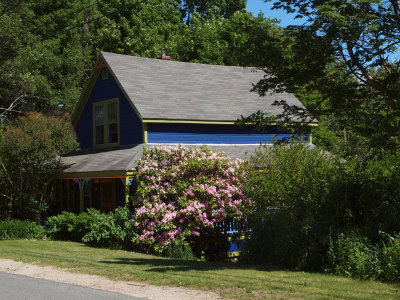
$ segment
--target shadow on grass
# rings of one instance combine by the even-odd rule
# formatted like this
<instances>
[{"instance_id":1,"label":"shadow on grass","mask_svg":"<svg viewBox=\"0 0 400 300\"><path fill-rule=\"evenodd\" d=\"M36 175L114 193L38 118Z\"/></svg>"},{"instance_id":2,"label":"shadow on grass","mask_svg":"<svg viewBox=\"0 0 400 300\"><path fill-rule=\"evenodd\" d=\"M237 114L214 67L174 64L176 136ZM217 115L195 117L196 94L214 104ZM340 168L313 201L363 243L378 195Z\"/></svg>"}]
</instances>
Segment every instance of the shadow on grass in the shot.
<instances>
[{"instance_id":1,"label":"shadow on grass","mask_svg":"<svg viewBox=\"0 0 400 300\"><path fill-rule=\"evenodd\" d=\"M152 272L163 272L176 271L180 272L191 271L199 271L222 270L246 270L269 271L285 271L281 268L261 266L259 265L249 265L241 263L219 262L209 262L193 261L172 259L154 258L116 258L112 260L100 261L100 263L109 264L129 265L146 266L150 267L145 271Z\"/></svg>"}]
</instances>

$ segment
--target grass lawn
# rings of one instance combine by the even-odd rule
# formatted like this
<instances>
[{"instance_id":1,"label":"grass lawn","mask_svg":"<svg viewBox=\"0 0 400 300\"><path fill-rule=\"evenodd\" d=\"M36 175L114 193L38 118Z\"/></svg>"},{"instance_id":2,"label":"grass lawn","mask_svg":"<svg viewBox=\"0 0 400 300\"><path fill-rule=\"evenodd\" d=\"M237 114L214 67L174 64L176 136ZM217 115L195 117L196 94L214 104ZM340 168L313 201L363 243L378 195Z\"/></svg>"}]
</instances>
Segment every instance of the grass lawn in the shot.
<instances>
[{"instance_id":1,"label":"grass lawn","mask_svg":"<svg viewBox=\"0 0 400 300\"><path fill-rule=\"evenodd\" d=\"M268 270L260 266L250 266L228 263L221 263L182 261L124 251L93 248L77 243L70 242L14 240L12 241L0 241L0 258L7 258L28 263L33 262L39 265L48 265L66 268L73 272L93 274L104 276L114 279L123 280L143 281L151 284L160 285L183 286L214 291L224 297L245 299L250 298L293 298L316 299L400 299L400 285L382 283L374 281L362 281L334 276L281 270Z\"/></svg>"}]
</instances>

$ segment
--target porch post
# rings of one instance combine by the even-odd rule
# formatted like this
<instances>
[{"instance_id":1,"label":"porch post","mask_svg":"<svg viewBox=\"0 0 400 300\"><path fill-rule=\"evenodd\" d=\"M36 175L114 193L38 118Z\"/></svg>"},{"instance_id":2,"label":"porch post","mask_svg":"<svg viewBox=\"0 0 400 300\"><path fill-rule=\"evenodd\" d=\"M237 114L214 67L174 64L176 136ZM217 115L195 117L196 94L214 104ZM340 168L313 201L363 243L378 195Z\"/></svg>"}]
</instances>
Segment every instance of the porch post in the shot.
<instances>
[{"instance_id":1,"label":"porch post","mask_svg":"<svg viewBox=\"0 0 400 300\"><path fill-rule=\"evenodd\" d=\"M127 177L129 176L125 177L125 202L127 206L129 203L129 177Z\"/></svg>"}]
</instances>

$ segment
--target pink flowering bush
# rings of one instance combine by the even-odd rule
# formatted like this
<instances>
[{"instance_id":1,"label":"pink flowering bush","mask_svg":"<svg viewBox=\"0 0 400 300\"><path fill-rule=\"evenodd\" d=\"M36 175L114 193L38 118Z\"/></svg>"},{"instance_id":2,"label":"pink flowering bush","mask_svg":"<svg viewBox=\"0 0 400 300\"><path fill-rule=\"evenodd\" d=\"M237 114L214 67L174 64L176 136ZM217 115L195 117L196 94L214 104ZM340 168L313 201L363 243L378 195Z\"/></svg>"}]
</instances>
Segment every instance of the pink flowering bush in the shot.
<instances>
[{"instance_id":1,"label":"pink flowering bush","mask_svg":"<svg viewBox=\"0 0 400 300\"><path fill-rule=\"evenodd\" d=\"M248 213L251 207L251 201L244 196L241 184L241 180L245 174L240 160L232 161L224 154L211 151L208 147L204 146L200 148L193 147L187 148L181 146L169 147L155 147L144 150L144 157L138 161L137 177L138 185L134 201L135 209L133 219L136 230L133 241L148 251L163 252L171 241L180 244L187 244L187 239L199 236L206 229L213 229L216 222L220 222L226 219L243 219Z\"/></svg>"}]
</instances>

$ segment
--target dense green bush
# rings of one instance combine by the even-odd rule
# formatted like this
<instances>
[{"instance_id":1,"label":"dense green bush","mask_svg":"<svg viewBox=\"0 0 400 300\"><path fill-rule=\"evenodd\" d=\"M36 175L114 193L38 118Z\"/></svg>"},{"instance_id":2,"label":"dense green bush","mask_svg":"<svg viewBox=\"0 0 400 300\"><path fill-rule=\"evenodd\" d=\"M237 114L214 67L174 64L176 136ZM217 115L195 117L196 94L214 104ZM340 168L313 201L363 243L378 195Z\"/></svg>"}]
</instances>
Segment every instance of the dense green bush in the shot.
<instances>
[{"instance_id":1,"label":"dense green bush","mask_svg":"<svg viewBox=\"0 0 400 300\"><path fill-rule=\"evenodd\" d=\"M332 272L339 275L356 277L364 279L375 278L381 273L380 264L378 255L379 251L378 247L373 245L364 237L354 233L347 235L340 233L335 241L331 241L327 256Z\"/></svg>"},{"instance_id":2,"label":"dense green bush","mask_svg":"<svg viewBox=\"0 0 400 300\"><path fill-rule=\"evenodd\" d=\"M302 249L300 237L297 228L290 222L286 219L284 215L280 216L271 216L273 215L260 218L253 222L251 237L244 245L244 249L241 261L250 263L263 264L273 266L278 266L288 268L292 268L297 267L301 254Z\"/></svg>"},{"instance_id":3,"label":"dense green bush","mask_svg":"<svg viewBox=\"0 0 400 300\"><path fill-rule=\"evenodd\" d=\"M399 281L398 271L400 258L398 237L384 238L380 232L400 233L400 163L400 153L384 153L378 157L366 160L357 156L341 160L320 150L299 143L284 144L273 147L262 146L250 160L249 173L246 192L256 204L257 221L253 226L251 238L246 245L242 260L293 268L321 271L327 269L336 274L361 278L375 278L386 281ZM342 234L356 231L358 234Z\"/></svg>"},{"instance_id":4,"label":"dense green bush","mask_svg":"<svg viewBox=\"0 0 400 300\"><path fill-rule=\"evenodd\" d=\"M5 221L0 222L0 240L23 239L42 239L45 235L45 231L43 227L34 222L29 221L13 220Z\"/></svg>"},{"instance_id":5,"label":"dense green bush","mask_svg":"<svg viewBox=\"0 0 400 300\"><path fill-rule=\"evenodd\" d=\"M253 227L251 238L246 245L243 260L260 263L279 265L284 267L303 268L315 270L320 269L323 262L323 255L327 250L328 244L329 226L336 222L335 218L331 192L335 187L338 177L342 171L340 161L318 149L312 149L309 145L301 143L275 145L274 147L266 146L261 146L255 154L251 157L248 168L249 172L245 186L245 191L256 205L256 221Z\"/></svg>"},{"instance_id":6,"label":"dense green bush","mask_svg":"<svg viewBox=\"0 0 400 300\"><path fill-rule=\"evenodd\" d=\"M0 131L0 160L1 164L0 173L0 217L8 217L38 221L47 209L46 198L48 191L48 186L55 174L59 173L62 168L60 161L60 155L78 149L75 133L67 115L61 118L49 117L33 111L7 124L4 130Z\"/></svg>"},{"instance_id":7,"label":"dense green bush","mask_svg":"<svg viewBox=\"0 0 400 300\"><path fill-rule=\"evenodd\" d=\"M113 213L103 214L98 214L97 218L93 221L88 232L83 236L82 241L90 245L100 247L120 247L125 244L130 244L126 239L130 235L126 233L131 231L131 222L129 218L129 210L124 207L118 207Z\"/></svg>"},{"instance_id":8,"label":"dense green bush","mask_svg":"<svg viewBox=\"0 0 400 300\"><path fill-rule=\"evenodd\" d=\"M379 256L381 264L381 268L382 272L380 274L379 278L387 281L394 282L400 282L400 234L395 235L397 236L392 236L385 234L387 241L383 243L382 247L380 249L380 254Z\"/></svg>"},{"instance_id":9,"label":"dense green bush","mask_svg":"<svg viewBox=\"0 0 400 300\"><path fill-rule=\"evenodd\" d=\"M68 240L87 243L93 246L106 247L119 247L124 246L129 247L132 235L131 231L132 222L130 221L128 208L122 207L118 207L114 212L105 214L93 208L89 209L86 213L82 213L78 215L68 212L64 212L56 216L49 217L46 222L46 228L49 238L57 240Z\"/></svg>"},{"instance_id":10,"label":"dense green bush","mask_svg":"<svg viewBox=\"0 0 400 300\"><path fill-rule=\"evenodd\" d=\"M46 221L45 226L48 237L55 240L68 240L75 241L72 236L73 236L72 231L73 233L76 222L78 216L76 214L69 212L63 212L56 216L49 217Z\"/></svg>"},{"instance_id":11,"label":"dense green bush","mask_svg":"<svg viewBox=\"0 0 400 300\"><path fill-rule=\"evenodd\" d=\"M196 260L196 256L194 255L190 246L188 243L182 243L178 241L177 242L173 242L168 244L164 253L166 256L171 258L185 260Z\"/></svg>"},{"instance_id":12,"label":"dense green bush","mask_svg":"<svg viewBox=\"0 0 400 300\"><path fill-rule=\"evenodd\" d=\"M367 238L355 233L346 234L340 233L336 239L331 241L327 255L328 261L328 270L336 275L348 276L365 279L378 279L383 281L396 282L400 281L400 235L395 236L391 236L387 234L383 234L383 241L379 244L372 244Z\"/></svg>"}]
</instances>

